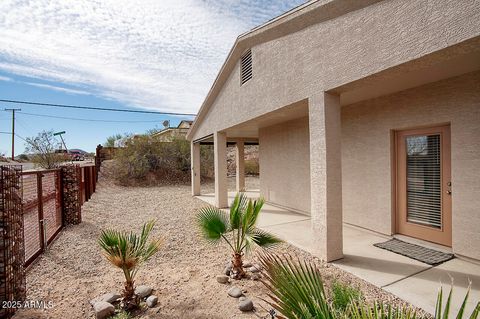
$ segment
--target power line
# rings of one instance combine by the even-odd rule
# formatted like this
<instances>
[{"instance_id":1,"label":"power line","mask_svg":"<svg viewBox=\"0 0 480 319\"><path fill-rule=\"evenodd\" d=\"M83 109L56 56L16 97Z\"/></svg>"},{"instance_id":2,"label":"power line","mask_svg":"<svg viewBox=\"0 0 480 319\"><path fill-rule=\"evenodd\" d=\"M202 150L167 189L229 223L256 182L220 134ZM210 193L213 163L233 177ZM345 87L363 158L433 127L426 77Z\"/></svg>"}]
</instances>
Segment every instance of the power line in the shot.
<instances>
[{"instance_id":1,"label":"power line","mask_svg":"<svg viewBox=\"0 0 480 319\"><path fill-rule=\"evenodd\" d=\"M15 133L15 137L16 136L26 142L29 143L26 139L19 135Z\"/></svg>"},{"instance_id":2,"label":"power line","mask_svg":"<svg viewBox=\"0 0 480 319\"><path fill-rule=\"evenodd\" d=\"M17 112L17 114L21 114L24 115L42 117L53 118L71 120L83 121L92 122L101 122L122 123L156 123L160 122L158 120L142 121L138 121L118 120L101 120L97 119L77 118L67 117L48 115L42 114L38 114L23 112Z\"/></svg>"},{"instance_id":3,"label":"power line","mask_svg":"<svg viewBox=\"0 0 480 319\"><path fill-rule=\"evenodd\" d=\"M31 105L42 106L46 106L66 108L70 108L90 110L104 111L125 112L132 113L155 114L165 115L186 116L196 116L196 114L190 113L165 112L155 111L149 111L133 110L113 108L109 108L86 106L72 105L60 104L44 103L28 101L10 100L4 99L0 99L0 102L9 103Z\"/></svg>"}]
</instances>

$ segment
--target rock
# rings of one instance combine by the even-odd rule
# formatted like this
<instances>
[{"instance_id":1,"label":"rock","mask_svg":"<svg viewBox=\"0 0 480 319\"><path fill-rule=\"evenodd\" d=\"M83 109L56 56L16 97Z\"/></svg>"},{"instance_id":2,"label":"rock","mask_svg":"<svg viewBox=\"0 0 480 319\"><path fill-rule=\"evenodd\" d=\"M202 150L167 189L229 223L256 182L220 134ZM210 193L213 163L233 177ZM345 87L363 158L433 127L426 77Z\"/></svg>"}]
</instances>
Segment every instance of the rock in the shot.
<instances>
[{"instance_id":1,"label":"rock","mask_svg":"<svg viewBox=\"0 0 480 319\"><path fill-rule=\"evenodd\" d=\"M255 273L251 275L250 278L250 279L254 280L258 280L261 279L261 275L259 273Z\"/></svg>"},{"instance_id":2,"label":"rock","mask_svg":"<svg viewBox=\"0 0 480 319\"><path fill-rule=\"evenodd\" d=\"M244 296L240 296L242 297L239 297L239 300L240 302L245 300L248 299Z\"/></svg>"},{"instance_id":3,"label":"rock","mask_svg":"<svg viewBox=\"0 0 480 319\"><path fill-rule=\"evenodd\" d=\"M238 298L242 296L243 295L242 290L237 287L233 286L235 287L230 288L228 292L228 295L234 298Z\"/></svg>"},{"instance_id":4,"label":"rock","mask_svg":"<svg viewBox=\"0 0 480 319\"><path fill-rule=\"evenodd\" d=\"M243 268L249 268L253 266L253 264L249 262L247 262L243 264Z\"/></svg>"},{"instance_id":5,"label":"rock","mask_svg":"<svg viewBox=\"0 0 480 319\"><path fill-rule=\"evenodd\" d=\"M146 300L146 303L149 308L150 308L154 307L157 303L158 301L158 297L154 295L150 295Z\"/></svg>"},{"instance_id":6,"label":"rock","mask_svg":"<svg viewBox=\"0 0 480 319\"><path fill-rule=\"evenodd\" d=\"M135 288L135 294L142 298L144 298L150 295L152 291L152 288L148 286L144 285L141 285Z\"/></svg>"},{"instance_id":7,"label":"rock","mask_svg":"<svg viewBox=\"0 0 480 319\"><path fill-rule=\"evenodd\" d=\"M239 306L238 306L241 311L244 312L252 311L253 309L253 303L250 299L246 298L246 299L239 302Z\"/></svg>"},{"instance_id":8,"label":"rock","mask_svg":"<svg viewBox=\"0 0 480 319\"><path fill-rule=\"evenodd\" d=\"M229 276L225 275L220 275L216 276L216 279L218 283L225 284L229 282Z\"/></svg>"},{"instance_id":9,"label":"rock","mask_svg":"<svg viewBox=\"0 0 480 319\"><path fill-rule=\"evenodd\" d=\"M116 293L107 293L103 295L91 300L90 303L93 306L96 302L103 301L110 303L114 303L115 302L120 298L121 298L121 295Z\"/></svg>"},{"instance_id":10,"label":"rock","mask_svg":"<svg viewBox=\"0 0 480 319\"><path fill-rule=\"evenodd\" d=\"M233 267L232 263L230 260L226 265L223 272L224 275L230 276L231 271Z\"/></svg>"},{"instance_id":11,"label":"rock","mask_svg":"<svg viewBox=\"0 0 480 319\"><path fill-rule=\"evenodd\" d=\"M104 319L109 317L114 314L115 310L114 306L111 304L105 301L97 301L93 306L95 314L95 318L98 319Z\"/></svg>"},{"instance_id":12,"label":"rock","mask_svg":"<svg viewBox=\"0 0 480 319\"><path fill-rule=\"evenodd\" d=\"M231 272L231 268L230 267L226 267L223 272L225 275L229 276Z\"/></svg>"},{"instance_id":13,"label":"rock","mask_svg":"<svg viewBox=\"0 0 480 319\"><path fill-rule=\"evenodd\" d=\"M256 264L247 269L249 270L249 271L253 273L257 273L261 271L262 267L260 265Z\"/></svg>"}]
</instances>

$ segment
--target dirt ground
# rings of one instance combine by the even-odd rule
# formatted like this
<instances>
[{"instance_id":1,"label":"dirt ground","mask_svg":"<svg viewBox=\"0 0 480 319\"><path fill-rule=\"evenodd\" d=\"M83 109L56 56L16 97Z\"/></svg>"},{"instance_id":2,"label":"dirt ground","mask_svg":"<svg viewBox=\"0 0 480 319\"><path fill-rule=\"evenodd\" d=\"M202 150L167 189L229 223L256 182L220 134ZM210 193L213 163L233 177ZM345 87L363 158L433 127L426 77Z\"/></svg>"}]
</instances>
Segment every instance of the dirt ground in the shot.
<instances>
[{"instance_id":1,"label":"dirt ground","mask_svg":"<svg viewBox=\"0 0 480 319\"><path fill-rule=\"evenodd\" d=\"M118 187L103 178L98 185L97 191L89 202L85 203L82 209L82 223L63 230L46 253L31 266L27 273L27 300L41 300L54 303L52 307L44 310L24 309L17 312L14 318L94 318L94 312L88 301L106 292L121 292L123 278L120 270L113 267L105 260L96 242L101 229L111 227L121 230L139 230L143 223L151 219L157 220L153 236L163 236L167 239L161 251L145 264L138 274L136 284L147 284L155 289L154 293L159 297L158 305L142 314L142 318L263 318L270 307L258 298L266 298L266 290L260 281L244 280L225 285L217 283L215 277L221 273L230 254L226 245L212 246L204 242L200 237L194 223L195 212L206 203L191 197L189 185L157 187ZM336 279L360 288L368 300L375 298L403 303L392 295L330 265L324 266L319 260L300 250L283 243L276 251L296 254L315 261L321 268L327 285ZM247 296L253 300L256 308L256 312L242 313L238 308L238 300L228 296L227 291L233 284L245 290ZM254 187L259 183L250 177L248 184ZM246 260L255 259L251 254Z\"/></svg>"}]
</instances>

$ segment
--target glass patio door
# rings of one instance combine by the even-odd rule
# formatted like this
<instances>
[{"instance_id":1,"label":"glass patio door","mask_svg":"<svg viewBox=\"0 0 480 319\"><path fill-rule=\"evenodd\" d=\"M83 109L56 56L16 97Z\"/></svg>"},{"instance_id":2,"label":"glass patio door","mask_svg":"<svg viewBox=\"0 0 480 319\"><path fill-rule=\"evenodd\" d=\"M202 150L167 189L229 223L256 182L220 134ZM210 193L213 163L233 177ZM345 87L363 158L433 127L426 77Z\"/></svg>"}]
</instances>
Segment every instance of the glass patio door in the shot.
<instances>
[{"instance_id":1,"label":"glass patio door","mask_svg":"<svg viewBox=\"0 0 480 319\"><path fill-rule=\"evenodd\" d=\"M396 184L397 190L396 229L398 233L447 246L451 246L451 199L452 187L450 177L450 129L448 125L439 127L400 131L396 132Z\"/></svg>"}]
</instances>

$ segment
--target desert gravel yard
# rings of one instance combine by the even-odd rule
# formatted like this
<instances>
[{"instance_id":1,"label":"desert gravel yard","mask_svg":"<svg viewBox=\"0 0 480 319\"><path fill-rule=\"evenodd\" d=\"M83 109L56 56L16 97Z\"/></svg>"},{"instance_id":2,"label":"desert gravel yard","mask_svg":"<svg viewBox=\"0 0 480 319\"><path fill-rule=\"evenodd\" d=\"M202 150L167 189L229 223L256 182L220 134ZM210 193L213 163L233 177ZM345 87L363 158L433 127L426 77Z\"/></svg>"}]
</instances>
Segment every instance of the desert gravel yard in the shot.
<instances>
[{"instance_id":1,"label":"desert gravel yard","mask_svg":"<svg viewBox=\"0 0 480 319\"><path fill-rule=\"evenodd\" d=\"M266 290L260 281L244 280L225 285L217 283L216 276L221 273L229 257L229 251L226 246L210 246L199 237L194 222L195 211L206 204L190 196L190 186L138 187L119 187L104 179L98 184L97 191L90 201L83 206L82 213L83 222L79 225L64 229L57 239L49 248L48 252L39 258L27 272L27 300L53 301L53 307L45 310L25 309L18 311L15 318L94 318L94 313L88 301L104 293L120 292L123 286L123 275L120 270L112 267L101 254L96 242L102 228L113 227L123 230L138 230L146 220L157 219L154 234L167 237L162 250L141 268L135 284L147 284L155 289L154 293L159 297L158 305L144 312L141 318L264 318L267 314L266 310L271 308L258 298L266 298ZM403 303L395 297L333 266L329 265L321 269L328 285L334 278L360 288L368 300L375 298ZM246 290L246 295L253 300L256 308L254 313L242 313L238 308L238 300L228 296L227 291L232 284ZM300 255L305 258L314 259L310 254L283 243L275 250ZM248 256L245 261L250 261L255 256Z\"/></svg>"}]
</instances>

